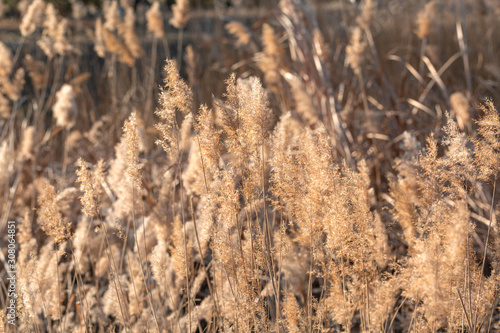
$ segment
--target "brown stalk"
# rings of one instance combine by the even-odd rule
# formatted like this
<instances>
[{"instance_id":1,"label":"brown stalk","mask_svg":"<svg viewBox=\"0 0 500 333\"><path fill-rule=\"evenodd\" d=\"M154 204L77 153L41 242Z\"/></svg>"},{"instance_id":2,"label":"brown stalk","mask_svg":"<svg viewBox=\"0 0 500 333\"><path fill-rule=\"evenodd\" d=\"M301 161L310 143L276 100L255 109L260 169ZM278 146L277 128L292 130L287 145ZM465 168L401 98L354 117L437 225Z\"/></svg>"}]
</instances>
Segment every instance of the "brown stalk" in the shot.
<instances>
[{"instance_id":1,"label":"brown stalk","mask_svg":"<svg viewBox=\"0 0 500 333\"><path fill-rule=\"evenodd\" d=\"M191 207L193 219L195 235L200 255L200 260L205 272L207 284L209 288L210 294L214 295L213 299L214 307L216 311L218 316L219 316L220 313L217 304L217 297L216 292L212 287L212 285L210 281L207 267L204 262L202 254L202 250L197 229L196 217L195 215L193 203L193 197L191 197L190 200Z\"/></svg>"},{"instance_id":2,"label":"brown stalk","mask_svg":"<svg viewBox=\"0 0 500 333\"><path fill-rule=\"evenodd\" d=\"M456 19L456 26L457 36L463 61L465 73L468 92L468 96L470 99L472 92L472 81L470 69L469 58L467 44L467 40L465 22L466 16L464 1L460 0L460 13L459 8L458 0L454 0L454 4Z\"/></svg>"},{"instance_id":3,"label":"brown stalk","mask_svg":"<svg viewBox=\"0 0 500 333\"><path fill-rule=\"evenodd\" d=\"M466 309L465 306L462 296L457 286L457 292L459 296L462 307L466 317L469 328L469 329L471 332L473 331L470 318L469 319L469 314L468 314Z\"/></svg>"},{"instance_id":4,"label":"brown stalk","mask_svg":"<svg viewBox=\"0 0 500 333\"><path fill-rule=\"evenodd\" d=\"M79 269L80 260L75 257L74 254L75 252L71 241L69 243L71 249L73 260L75 263L75 275L78 293L78 296L82 305L85 307L86 300L87 299L82 297L82 293L83 294L81 289L83 282L81 273ZM89 325L87 322L87 318L86 313L84 308L84 315L85 327L85 331L88 332ZM90 222L88 230L87 231L87 235L86 239L88 237L88 233L90 229L91 224ZM68 311L69 307L69 302L66 309L66 313ZM87 314L89 310L88 302L87 303ZM74 283L74 281L71 287L71 288L72 290ZM82 256L83 254L83 249L82 251ZM86 243L83 244L86 245Z\"/></svg>"},{"instance_id":5,"label":"brown stalk","mask_svg":"<svg viewBox=\"0 0 500 333\"><path fill-rule=\"evenodd\" d=\"M491 225L493 220L494 214L494 203L496 191L496 185L498 174L495 174L493 186L492 198L490 208L490 219L487 232L487 236L484 245L484 251L481 268L479 281L479 285L478 286L480 291L482 288L483 278L486 260L488 249L488 245L491 229ZM478 309L476 312L475 321L477 321L478 320L477 315L479 311Z\"/></svg>"},{"instance_id":6,"label":"brown stalk","mask_svg":"<svg viewBox=\"0 0 500 333\"><path fill-rule=\"evenodd\" d=\"M117 295L123 322L127 324L126 328L129 332L131 330L130 323L130 319L127 312L127 320L125 320L125 312L122 306L122 303L120 299L120 294L123 301L124 295L121 285L120 281L118 281L118 286L116 280L118 277L118 275L112 278ZM103 227L105 234L104 240L105 240L107 246L106 249L106 255L107 253L111 272L112 272L114 265L114 270L115 274L119 274L118 273L114 259L111 253L111 249L108 237L108 232L105 223L100 216L101 226Z\"/></svg>"},{"instance_id":7,"label":"brown stalk","mask_svg":"<svg viewBox=\"0 0 500 333\"><path fill-rule=\"evenodd\" d=\"M182 171L180 163L180 158L181 160L180 154L181 150L179 145L180 141L179 135L179 131L176 132L176 137L177 151L179 152L177 157L177 161L179 180L181 200L181 213L183 225L184 246L185 266L186 270L185 275L186 273L186 289L188 305L189 332L191 332L191 325L192 321L191 314L191 304L189 282L189 266L187 254L187 245L186 224L184 208L183 186L182 179Z\"/></svg>"},{"instance_id":8,"label":"brown stalk","mask_svg":"<svg viewBox=\"0 0 500 333\"><path fill-rule=\"evenodd\" d=\"M58 301L57 305L60 319L61 324L60 327L61 332L63 332L64 325L64 321L62 316L61 307L61 303L60 292L61 294L60 287L60 280L59 269L58 250L58 245L54 243L56 257L56 261L57 281Z\"/></svg>"},{"instance_id":9,"label":"brown stalk","mask_svg":"<svg viewBox=\"0 0 500 333\"><path fill-rule=\"evenodd\" d=\"M139 262L140 268L143 278L144 285L147 293L150 306L153 316L157 330L160 332L160 330L156 312L153 306L152 297L148 286L147 279L147 278L144 273L142 265L142 262L146 262L147 265L147 260L145 261L141 258L140 249L138 242L138 239L136 231L137 231L135 219L135 185L133 181L132 183L133 198L132 196L133 207L132 216L134 232L134 237L138 252L137 254L139 258ZM145 226L143 226L144 230ZM147 257L147 252L146 255Z\"/></svg>"}]
</instances>

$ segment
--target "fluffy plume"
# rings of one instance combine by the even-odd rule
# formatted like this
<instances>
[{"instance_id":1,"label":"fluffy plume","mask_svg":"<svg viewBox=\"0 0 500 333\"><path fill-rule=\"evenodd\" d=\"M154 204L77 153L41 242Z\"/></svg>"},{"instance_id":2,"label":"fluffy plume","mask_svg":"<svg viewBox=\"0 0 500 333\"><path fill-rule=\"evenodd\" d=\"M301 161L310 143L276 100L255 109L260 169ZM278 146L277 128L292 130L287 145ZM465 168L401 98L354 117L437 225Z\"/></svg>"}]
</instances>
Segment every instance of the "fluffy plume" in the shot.
<instances>
[{"instance_id":1,"label":"fluffy plume","mask_svg":"<svg viewBox=\"0 0 500 333\"><path fill-rule=\"evenodd\" d=\"M264 78L266 83L270 85L277 85L279 82L280 73L279 72L282 65L282 60L284 52L278 40L274 30L271 26L265 23L262 29L262 42L264 46L264 50L262 54L257 58L257 62L261 70L264 74Z\"/></svg>"},{"instance_id":2,"label":"fluffy plume","mask_svg":"<svg viewBox=\"0 0 500 333\"><path fill-rule=\"evenodd\" d=\"M81 158L79 158L76 164L79 168L76 172L77 177L76 181L80 183L80 188L83 193L83 195L80 200L83 207L83 211L86 215L94 217L98 215L100 200L103 193L102 184L105 178L104 173L104 162L100 160L92 172L86 162Z\"/></svg>"},{"instance_id":3,"label":"fluffy plume","mask_svg":"<svg viewBox=\"0 0 500 333\"><path fill-rule=\"evenodd\" d=\"M39 90L43 88L44 81L44 77L45 63L41 61L34 60L30 54L28 54L24 57L23 63L27 71L35 90Z\"/></svg>"},{"instance_id":4,"label":"fluffy plume","mask_svg":"<svg viewBox=\"0 0 500 333\"><path fill-rule=\"evenodd\" d=\"M38 211L38 222L43 230L50 238L51 236L54 243L61 243L70 237L70 223L64 220L59 211L58 208L56 193L54 187L48 183L46 183L38 198L38 202L40 207Z\"/></svg>"},{"instance_id":5,"label":"fluffy plume","mask_svg":"<svg viewBox=\"0 0 500 333\"><path fill-rule=\"evenodd\" d=\"M237 38L237 43L240 45L246 45L250 43L251 39L251 32L242 23L235 21L231 21L231 22L226 23L225 28L229 33Z\"/></svg>"},{"instance_id":6,"label":"fluffy plume","mask_svg":"<svg viewBox=\"0 0 500 333\"><path fill-rule=\"evenodd\" d=\"M47 57L51 58L57 54L64 55L75 51L65 36L68 28L68 21L64 18L62 19L57 17L57 12L54 6L50 3L46 6L45 13L45 18L43 23L44 29L42 33L42 38L37 43L43 50Z\"/></svg>"},{"instance_id":7,"label":"fluffy plume","mask_svg":"<svg viewBox=\"0 0 500 333\"><path fill-rule=\"evenodd\" d=\"M293 99L295 103L295 109L306 122L309 126L314 127L319 123L320 119L318 112L313 102L312 96L306 91L306 87L301 81L301 79L287 72L284 76L287 81L291 87Z\"/></svg>"},{"instance_id":8,"label":"fluffy plume","mask_svg":"<svg viewBox=\"0 0 500 333\"><path fill-rule=\"evenodd\" d=\"M500 170L500 142L498 139L500 136L500 118L492 100L486 100L480 107L481 111L485 114L477 121L479 138L474 140L475 146L476 163L479 168L479 175L483 180L488 180L492 177L497 177L498 173Z\"/></svg>"},{"instance_id":9,"label":"fluffy plume","mask_svg":"<svg viewBox=\"0 0 500 333\"><path fill-rule=\"evenodd\" d=\"M147 29L154 34L156 38L161 39L164 35L164 28L163 19L160 7L160 2L155 0L146 13L147 21Z\"/></svg>"},{"instance_id":10,"label":"fluffy plume","mask_svg":"<svg viewBox=\"0 0 500 333\"><path fill-rule=\"evenodd\" d=\"M188 278L189 273L192 259L192 255L191 251L192 247L192 242L187 240L184 232L183 225L179 216L177 216L174 221L173 225L172 242L171 250L172 254L173 263L176 273L180 278L184 279ZM188 252L185 251L186 247Z\"/></svg>"},{"instance_id":11,"label":"fluffy plume","mask_svg":"<svg viewBox=\"0 0 500 333\"><path fill-rule=\"evenodd\" d=\"M431 1L426 3L425 7L417 14L416 22L418 27L416 31L417 36L421 39L425 38L431 33L434 20L435 20L435 1Z\"/></svg>"},{"instance_id":12,"label":"fluffy plume","mask_svg":"<svg viewBox=\"0 0 500 333\"><path fill-rule=\"evenodd\" d=\"M107 30L111 31L115 31L118 27L121 20L120 19L118 11L118 1L116 0L112 0L104 9L105 22L104 26Z\"/></svg>"},{"instance_id":13,"label":"fluffy plume","mask_svg":"<svg viewBox=\"0 0 500 333\"><path fill-rule=\"evenodd\" d=\"M57 125L64 128L68 130L72 128L75 124L77 113L77 107L73 90L72 86L68 84L64 84L56 94L56 102L53 107L53 113L56 120Z\"/></svg>"},{"instance_id":14,"label":"fluffy plume","mask_svg":"<svg viewBox=\"0 0 500 333\"><path fill-rule=\"evenodd\" d=\"M164 70L166 74L164 81L166 86L161 90L160 101L160 108L154 112L162 121L154 126L162 133L162 140L157 140L157 144L161 145L173 160L177 160L181 142L180 141L179 132L180 128L175 116L176 109L186 115L192 111L193 103L193 96L191 91L187 84L182 80L176 66L175 62L168 59Z\"/></svg>"},{"instance_id":15,"label":"fluffy plume","mask_svg":"<svg viewBox=\"0 0 500 333\"><path fill-rule=\"evenodd\" d=\"M46 3L42 0L34 0L28 8L22 19L20 26L20 29L22 36L28 36L32 34L35 30L37 26L40 17L43 12Z\"/></svg>"},{"instance_id":16,"label":"fluffy plume","mask_svg":"<svg viewBox=\"0 0 500 333\"><path fill-rule=\"evenodd\" d=\"M139 190L141 187L141 178L140 171L141 167L139 164L139 142L138 127L136 113L132 112L131 116L129 118L125 123L123 127L124 134L124 138L127 146L126 159L127 168L126 169L126 173L129 178L135 187L136 186Z\"/></svg>"},{"instance_id":17,"label":"fluffy plume","mask_svg":"<svg viewBox=\"0 0 500 333\"><path fill-rule=\"evenodd\" d=\"M35 132L35 127L33 126L28 126L24 131L20 149L20 153L19 158L22 159L29 159L33 157L34 150Z\"/></svg>"},{"instance_id":18,"label":"fluffy plume","mask_svg":"<svg viewBox=\"0 0 500 333\"><path fill-rule=\"evenodd\" d=\"M361 12L357 19L357 22L362 29L368 29L377 6L377 4L375 0L365 0L362 5Z\"/></svg>"},{"instance_id":19,"label":"fluffy plume","mask_svg":"<svg viewBox=\"0 0 500 333\"><path fill-rule=\"evenodd\" d=\"M363 32L359 27L355 27L352 31L352 33L349 45L346 48L346 53L347 61L353 70L357 73L361 72L362 65L364 61L364 54L366 47L366 43L363 39Z\"/></svg>"},{"instance_id":20,"label":"fluffy plume","mask_svg":"<svg viewBox=\"0 0 500 333\"><path fill-rule=\"evenodd\" d=\"M450 97L450 103L451 107L455 114L459 128L463 131L467 127L468 127L470 123L470 119L469 104L468 100L464 94L459 92L454 92Z\"/></svg>"},{"instance_id":21,"label":"fluffy plume","mask_svg":"<svg viewBox=\"0 0 500 333\"><path fill-rule=\"evenodd\" d=\"M220 157L221 145L219 132L215 127L212 110L204 105L201 105L195 126L197 133L197 138L200 149L199 151L207 172L214 173L217 169Z\"/></svg>"},{"instance_id":22,"label":"fluffy plume","mask_svg":"<svg viewBox=\"0 0 500 333\"><path fill-rule=\"evenodd\" d=\"M129 67L133 67L135 63L135 60L131 52L124 42L117 37L109 30L106 27L104 30L104 38L106 45L107 49L112 53L116 54L118 56L118 60L123 63L128 65Z\"/></svg>"},{"instance_id":23,"label":"fluffy plume","mask_svg":"<svg viewBox=\"0 0 500 333\"><path fill-rule=\"evenodd\" d=\"M122 36L124 43L130 52L132 56L136 59L140 57L143 53L143 51L139 40L134 30L135 20L135 15L133 7L127 7L125 10L125 16L124 21L119 23L118 28L119 34Z\"/></svg>"},{"instance_id":24,"label":"fluffy plume","mask_svg":"<svg viewBox=\"0 0 500 333\"><path fill-rule=\"evenodd\" d=\"M0 42L0 77L2 81L11 73L13 64L12 61L12 56L11 52L4 43Z\"/></svg>"},{"instance_id":25,"label":"fluffy plume","mask_svg":"<svg viewBox=\"0 0 500 333\"><path fill-rule=\"evenodd\" d=\"M10 162L8 141L4 140L0 146L0 185L3 189L7 183L9 179L10 173L11 173L9 169Z\"/></svg>"},{"instance_id":26,"label":"fluffy plume","mask_svg":"<svg viewBox=\"0 0 500 333\"><path fill-rule=\"evenodd\" d=\"M18 68L15 72L12 80L5 79L4 82L0 82L0 88L1 92L7 96L11 101L16 102L20 99L22 91L24 87L25 81L25 72L24 68Z\"/></svg>"},{"instance_id":27,"label":"fluffy plume","mask_svg":"<svg viewBox=\"0 0 500 333\"><path fill-rule=\"evenodd\" d=\"M182 29L186 26L187 22L189 19L189 1L187 0L176 0L176 3L172 6L173 16L169 21L171 25L178 29Z\"/></svg>"},{"instance_id":28,"label":"fluffy plume","mask_svg":"<svg viewBox=\"0 0 500 333\"><path fill-rule=\"evenodd\" d=\"M168 90L170 94L170 104L182 113L187 114L191 112L193 107L193 95L191 90L185 82L180 76L177 66L176 62L172 60L167 60L164 69L166 76L164 79L165 86Z\"/></svg>"},{"instance_id":29,"label":"fluffy plume","mask_svg":"<svg viewBox=\"0 0 500 333\"><path fill-rule=\"evenodd\" d=\"M10 117L11 109L9 101L4 95L0 93L0 118L2 118L6 119Z\"/></svg>"},{"instance_id":30,"label":"fluffy plume","mask_svg":"<svg viewBox=\"0 0 500 333\"><path fill-rule=\"evenodd\" d=\"M94 49L98 56L102 58L104 58L106 53L106 49L105 38L104 30L101 18L97 18L95 24L95 42Z\"/></svg>"}]
</instances>

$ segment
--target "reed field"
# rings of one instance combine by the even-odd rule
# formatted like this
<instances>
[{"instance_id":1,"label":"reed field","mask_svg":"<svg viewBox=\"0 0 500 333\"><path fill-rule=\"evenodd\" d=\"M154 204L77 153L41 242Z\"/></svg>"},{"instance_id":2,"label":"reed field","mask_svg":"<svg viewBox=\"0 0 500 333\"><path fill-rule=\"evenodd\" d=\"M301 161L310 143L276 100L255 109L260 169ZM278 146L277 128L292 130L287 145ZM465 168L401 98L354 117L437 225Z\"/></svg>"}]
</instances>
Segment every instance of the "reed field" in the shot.
<instances>
[{"instance_id":1,"label":"reed field","mask_svg":"<svg viewBox=\"0 0 500 333\"><path fill-rule=\"evenodd\" d=\"M2 0L0 10L0 332L62 333L67 332L276 332L500 332L500 228L497 218L500 208L500 108L500 0L378 0L162 1Z\"/></svg>"}]
</instances>

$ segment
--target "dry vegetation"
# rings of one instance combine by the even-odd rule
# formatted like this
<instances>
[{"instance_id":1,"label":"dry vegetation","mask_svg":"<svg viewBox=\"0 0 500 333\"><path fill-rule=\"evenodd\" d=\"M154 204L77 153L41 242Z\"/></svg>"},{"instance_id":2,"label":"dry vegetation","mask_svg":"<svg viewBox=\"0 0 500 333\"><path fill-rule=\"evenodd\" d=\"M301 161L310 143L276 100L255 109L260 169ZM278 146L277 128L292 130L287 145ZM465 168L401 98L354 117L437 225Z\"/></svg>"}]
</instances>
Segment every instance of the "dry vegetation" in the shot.
<instances>
[{"instance_id":1,"label":"dry vegetation","mask_svg":"<svg viewBox=\"0 0 500 333\"><path fill-rule=\"evenodd\" d=\"M500 177L500 118L493 101L500 99L500 27L498 2L482 0L387 1L363 0L358 7L345 0L331 4L281 0L243 16L245 9L217 7L214 11L194 11L185 0L169 8L156 0L133 9L129 1L104 1L102 12L75 0L66 18L45 0L22 1L8 15L20 15L14 30L0 44L0 199L2 309L7 309L7 221L16 221L17 290L16 328L7 323L6 310L0 313L0 331L34 332L484 332L500 330L500 231L496 216L498 199L496 184Z\"/></svg>"}]
</instances>

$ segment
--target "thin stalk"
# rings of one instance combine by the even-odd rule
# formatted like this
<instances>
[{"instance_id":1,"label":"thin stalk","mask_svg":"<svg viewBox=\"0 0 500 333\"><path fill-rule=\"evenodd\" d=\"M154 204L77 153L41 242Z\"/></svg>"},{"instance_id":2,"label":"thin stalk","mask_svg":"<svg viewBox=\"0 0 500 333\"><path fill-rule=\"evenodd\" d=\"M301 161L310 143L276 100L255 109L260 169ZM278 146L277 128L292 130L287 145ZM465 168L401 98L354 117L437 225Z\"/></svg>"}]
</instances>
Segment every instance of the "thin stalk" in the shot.
<instances>
[{"instance_id":1,"label":"thin stalk","mask_svg":"<svg viewBox=\"0 0 500 333\"><path fill-rule=\"evenodd\" d=\"M308 298L308 307L307 305L308 316L307 321L308 319L308 331L312 333L312 283L313 261L313 233L312 222L310 222L310 255L310 265L308 275L309 273L308 286L308 292L307 290Z\"/></svg>"},{"instance_id":2,"label":"thin stalk","mask_svg":"<svg viewBox=\"0 0 500 333\"><path fill-rule=\"evenodd\" d=\"M454 3L456 18L456 26L457 36L463 60L464 68L466 79L467 88L468 90L467 97L470 98L472 93L472 80L471 76L469 59L467 47L467 38L465 26L465 8L464 1L460 0L460 12L459 9L459 5L458 0L455 0Z\"/></svg>"},{"instance_id":3,"label":"thin stalk","mask_svg":"<svg viewBox=\"0 0 500 333\"><path fill-rule=\"evenodd\" d=\"M393 316L392 317L390 324L387 330L388 333L390 332L395 319L397 315L397 314L405 302L406 302L407 298L406 296L396 310Z\"/></svg>"},{"instance_id":4,"label":"thin stalk","mask_svg":"<svg viewBox=\"0 0 500 333\"><path fill-rule=\"evenodd\" d=\"M119 264L119 270L120 274L123 268L123 263L125 255L127 240L128 242L128 235L130 228L130 219L128 219L127 224L126 231L124 236L122 250L120 255Z\"/></svg>"},{"instance_id":5,"label":"thin stalk","mask_svg":"<svg viewBox=\"0 0 500 333\"><path fill-rule=\"evenodd\" d=\"M177 63L179 69L181 67L182 55L183 37L183 33L184 29L179 29L178 33L177 48Z\"/></svg>"},{"instance_id":6,"label":"thin stalk","mask_svg":"<svg viewBox=\"0 0 500 333\"><path fill-rule=\"evenodd\" d=\"M181 201L181 213L183 225L184 247L184 251L186 267L186 291L187 295L188 307L189 332L191 332L192 317L191 312L191 303L189 283L189 269L188 264L189 266L187 255L187 242L186 227L186 223L184 207L184 198L182 177L181 160L180 152L181 152L179 144L180 142L179 136L179 132L177 129L177 136L176 141L178 154L177 159L177 164L178 170L180 191Z\"/></svg>"},{"instance_id":7,"label":"thin stalk","mask_svg":"<svg viewBox=\"0 0 500 333\"><path fill-rule=\"evenodd\" d=\"M45 69L44 74L42 86L42 90L39 96L39 100L37 105L38 107L38 111L40 112L35 113L35 117L39 116L43 121L43 109L45 97L47 90L49 80L50 72L49 70L52 66L53 62L53 58L49 58L51 59L48 59L48 64ZM37 119L36 122L40 121L41 120ZM57 72L57 67L56 70Z\"/></svg>"},{"instance_id":8,"label":"thin stalk","mask_svg":"<svg viewBox=\"0 0 500 333\"><path fill-rule=\"evenodd\" d=\"M111 249L108 237L108 233L107 228L105 223L100 215L99 215L102 226L104 230L104 240L106 244L106 252L108 259L111 272L114 269L116 276L112 278L115 289L118 297L118 301L123 321L129 333L131 329L130 324L130 320L127 314L127 320L125 320L125 312L122 306L122 303L120 299L120 293L123 301L124 295L121 285L120 281L116 282L118 275L117 267L111 252Z\"/></svg>"},{"instance_id":9,"label":"thin stalk","mask_svg":"<svg viewBox=\"0 0 500 333\"><path fill-rule=\"evenodd\" d=\"M192 213L195 235L200 255L200 260L203 267L206 275L206 279L210 294L214 295L213 299L214 307L217 313L218 314L219 314L218 310L216 292L212 289L212 285L209 278L208 271L203 259L201 244L199 240L199 235L198 235L196 219L194 211L193 199L191 196L190 201Z\"/></svg>"},{"instance_id":10,"label":"thin stalk","mask_svg":"<svg viewBox=\"0 0 500 333\"><path fill-rule=\"evenodd\" d=\"M423 72L424 72L425 65L422 59L425 56L427 43L427 37L424 37L421 41L420 55L419 64L419 73L422 78L424 76Z\"/></svg>"},{"instance_id":11,"label":"thin stalk","mask_svg":"<svg viewBox=\"0 0 500 333\"><path fill-rule=\"evenodd\" d=\"M68 130L66 129L65 128L62 132L63 138L63 157L62 172L61 179L62 177L62 182L61 187L64 187L66 174L68 158L68 146L66 143L67 137L68 135L67 134Z\"/></svg>"},{"instance_id":12,"label":"thin stalk","mask_svg":"<svg viewBox=\"0 0 500 333\"><path fill-rule=\"evenodd\" d=\"M472 327L473 327L469 318L469 315L467 313L463 299L461 294L457 286L457 290L460 300L463 310L465 313L468 325L471 332L473 331Z\"/></svg>"},{"instance_id":13,"label":"thin stalk","mask_svg":"<svg viewBox=\"0 0 500 333\"><path fill-rule=\"evenodd\" d=\"M497 296L495 303L494 301L494 305L492 306L489 318L487 331L485 332L490 332L490 330L493 314L494 313L496 308L497 308L498 303L500 300L499 296L498 298Z\"/></svg>"},{"instance_id":14,"label":"thin stalk","mask_svg":"<svg viewBox=\"0 0 500 333\"><path fill-rule=\"evenodd\" d=\"M366 316L367 324L366 328L369 329L370 327L370 299L369 294L368 281L366 275L364 260L363 261L363 274L365 282L366 303Z\"/></svg>"},{"instance_id":15,"label":"thin stalk","mask_svg":"<svg viewBox=\"0 0 500 333\"><path fill-rule=\"evenodd\" d=\"M472 298L472 294L470 276L470 258L469 249L470 247L468 234L467 237L467 286L469 299L469 303L470 319L468 317L469 325L470 325L472 320L472 324L474 325L473 318ZM471 331L473 329L471 328L475 326L471 326L470 327Z\"/></svg>"},{"instance_id":16,"label":"thin stalk","mask_svg":"<svg viewBox=\"0 0 500 333\"><path fill-rule=\"evenodd\" d=\"M148 118L144 120L149 124L149 118L151 113L150 110L152 107L152 102L154 93L155 73L157 59L158 39L155 37L153 40L151 54L151 62L149 72L149 79L147 91L147 95L144 116Z\"/></svg>"},{"instance_id":17,"label":"thin stalk","mask_svg":"<svg viewBox=\"0 0 500 333\"><path fill-rule=\"evenodd\" d=\"M263 207L263 216L264 216L267 233L267 237L266 241L267 245L267 250L269 255L268 258L270 266L269 270L270 272L270 277L272 280L272 286L276 301L278 302L279 296L276 286L276 279L274 266L274 262L271 249L272 248L271 229L267 212L266 198L265 179L265 163L264 140L264 127L262 123L262 134L261 132L262 138L261 150L262 162L262 185Z\"/></svg>"},{"instance_id":18,"label":"thin stalk","mask_svg":"<svg viewBox=\"0 0 500 333\"><path fill-rule=\"evenodd\" d=\"M62 84L58 84L59 78L62 74L63 65L64 61L64 55L61 55L58 60L58 64L56 67L56 71L53 80L49 95L46 100L42 100L42 104L40 105L40 109L42 113L43 117L45 115L52 103L48 103L51 102L50 98L54 98L56 92L56 88L60 87L61 85Z\"/></svg>"},{"instance_id":19,"label":"thin stalk","mask_svg":"<svg viewBox=\"0 0 500 333\"><path fill-rule=\"evenodd\" d=\"M143 240L145 257L146 269L147 277L152 276L151 272L149 270L148 259L146 245L146 238L145 227L144 214L143 217ZM160 332L159 326L155 311L153 306L153 302L152 297L148 292L148 297L150 305L151 308L154 316L155 322L158 332ZM149 290L147 286L147 281L146 283L146 288L147 292ZM144 203L143 206L143 212L145 211L144 208ZM141 269L142 271L142 266Z\"/></svg>"},{"instance_id":20,"label":"thin stalk","mask_svg":"<svg viewBox=\"0 0 500 333\"><path fill-rule=\"evenodd\" d=\"M132 184L132 192L133 196L132 198L133 206L132 215L133 213L132 220L133 220L134 236L135 241L138 251L139 262L144 283L151 309L155 323L158 333L160 333L159 325L156 313L152 303L152 297L148 287L147 281L142 267L142 263L143 261L140 254L140 248L138 242L138 238L136 233L137 227L136 229L135 216L135 184ZM144 230L145 226L143 226ZM147 266L147 262L146 260L146 264Z\"/></svg>"},{"instance_id":21,"label":"thin stalk","mask_svg":"<svg viewBox=\"0 0 500 333\"><path fill-rule=\"evenodd\" d=\"M134 293L136 300L137 306L139 309L141 308L137 291L135 280L132 273L130 261L129 257L127 255L126 259L127 261L127 265L129 269L129 273L130 279L132 283ZM142 267L141 268L142 270Z\"/></svg>"},{"instance_id":22,"label":"thin stalk","mask_svg":"<svg viewBox=\"0 0 500 333\"><path fill-rule=\"evenodd\" d=\"M349 321L347 316L346 303L347 303L346 296L346 289L345 291L346 286L346 282L344 268L344 263L343 259L342 250L340 250L341 268L342 279L343 281L342 286L343 306L345 315L345 319L346 325L350 326L348 325ZM349 327L348 327L349 329L351 328Z\"/></svg>"},{"instance_id":23,"label":"thin stalk","mask_svg":"<svg viewBox=\"0 0 500 333\"><path fill-rule=\"evenodd\" d=\"M482 289L482 285L483 281L482 280L484 273L485 266L488 249L488 244L490 235L494 212L494 203L496 191L496 185L498 174L496 174L494 180L492 198L490 208L490 219L488 227L486 240L484 246L484 252L482 262L481 270L480 272L479 289ZM478 320L477 315L479 311L478 309L476 312L475 318L475 322Z\"/></svg>"},{"instance_id":24,"label":"thin stalk","mask_svg":"<svg viewBox=\"0 0 500 333\"><path fill-rule=\"evenodd\" d=\"M279 267L278 276L278 299L276 300L277 304L277 333L279 333L279 329L281 324L281 315L280 304L280 300L281 292L280 294L281 280L282 267L283 253L283 239L280 240L279 260L278 267ZM283 224L283 212L281 212L281 221Z\"/></svg>"},{"instance_id":25,"label":"thin stalk","mask_svg":"<svg viewBox=\"0 0 500 333\"><path fill-rule=\"evenodd\" d=\"M496 187L497 177L499 175L495 175L492 197L490 209L490 219L488 227L487 235L486 240L484 246L484 252L483 256L481 272L480 279L480 283L479 285L481 286L483 274L485 266L488 244L490 235L492 220L493 222L494 208L494 203L496 191Z\"/></svg>"},{"instance_id":26,"label":"thin stalk","mask_svg":"<svg viewBox=\"0 0 500 333\"><path fill-rule=\"evenodd\" d=\"M89 323L87 323L87 318L86 313L88 313L90 308L89 309L88 302L86 302L86 298L82 297L83 293L81 287L82 289L83 282L80 270L79 271L79 266L80 262L76 257L74 254L75 252L72 242L69 242L70 247L72 253L73 261L75 264L75 273L77 288L77 293L83 308L84 312L85 331L87 332L90 327ZM69 305L69 301L68 304L66 311L68 311ZM87 309L87 311L85 311L85 306ZM87 305L84 304L87 303ZM82 253L83 255L83 250Z\"/></svg>"},{"instance_id":27,"label":"thin stalk","mask_svg":"<svg viewBox=\"0 0 500 333\"><path fill-rule=\"evenodd\" d=\"M63 332L64 321L62 316L61 307L60 288L60 279L59 266L58 261L59 263L58 256L58 248L59 248L57 244L54 244L56 257L56 265L57 283L58 299L57 306L60 320L61 324L60 327L60 331Z\"/></svg>"}]
</instances>

